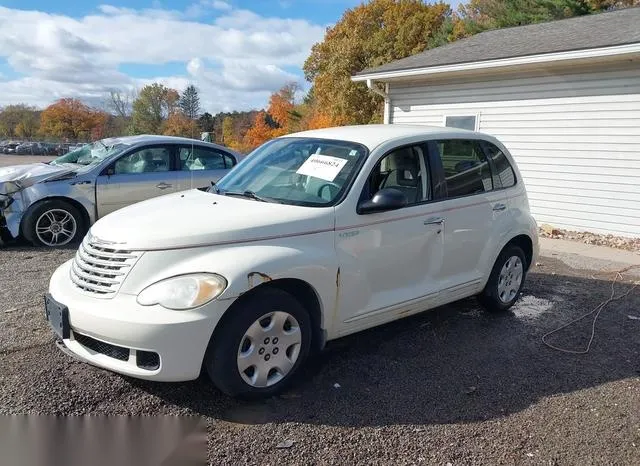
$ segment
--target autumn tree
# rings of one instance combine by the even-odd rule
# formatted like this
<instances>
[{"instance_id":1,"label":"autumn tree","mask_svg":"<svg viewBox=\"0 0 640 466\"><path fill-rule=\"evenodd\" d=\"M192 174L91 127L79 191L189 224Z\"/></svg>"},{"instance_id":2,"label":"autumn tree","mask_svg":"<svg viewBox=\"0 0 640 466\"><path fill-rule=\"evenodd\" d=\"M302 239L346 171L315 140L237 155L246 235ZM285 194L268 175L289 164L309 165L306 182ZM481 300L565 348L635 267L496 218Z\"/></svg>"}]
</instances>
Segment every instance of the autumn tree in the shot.
<instances>
[{"instance_id":1,"label":"autumn tree","mask_svg":"<svg viewBox=\"0 0 640 466\"><path fill-rule=\"evenodd\" d=\"M153 83L142 88L133 104L132 118L133 132L137 134L147 133L148 134L157 134L161 132L164 121L173 113L177 110L180 97L179 93L175 90L158 83Z\"/></svg>"},{"instance_id":2,"label":"autumn tree","mask_svg":"<svg viewBox=\"0 0 640 466\"><path fill-rule=\"evenodd\" d=\"M195 138L199 135L198 123L184 115L182 112L173 112L162 124L162 135L177 136Z\"/></svg>"},{"instance_id":3,"label":"autumn tree","mask_svg":"<svg viewBox=\"0 0 640 466\"><path fill-rule=\"evenodd\" d=\"M16 104L4 107L0 112L0 136L10 138L14 137L27 138L34 137L39 128L39 111L34 107L23 104Z\"/></svg>"},{"instance_id":4,"label":"autumn tree","mask_svg":"<svg viewBox=\"0 0 640 466\"><path fill-rule=\"evenodd\" d=\"M444 3L428 4L420 0L371 0L345 12L340 20L333 26L328 28L323 41L314 45L304 65L305 78L313 83L314 97L318 104L336 124L378 122L382 113L382 98L369 91L365 84L352 82L350 76L366 68L377 66L424 51L452 14L451 9Z\"/></svg>"},{"instance_id":5,"label":"autumn tree","mask_svg":"<svg viewBox=\"0 0 640 466\"><path fill-rule=\"evenodd\" d=\"M48 107L41 113L40 130L43 135L69 139L73 140L88 139L92 134L93 129L103 123L104 119L104 112L92 108L77 99L71 98L63 98Z\"/></svg>"},{"instance_id":6,"label":"autumn tree","mask_svg":"<svg viewBox=\"0 0 640 466\"><path fill-rule=\"evenodd\" d=\"M92 141L99 140L108 137L114 136L117 134L113 134L113 123L114 116L106 112L97 110L95 113L94 118L94 124L91 130L91 134L90 136Z\"/></svg>"},{"instance_id":7,"label":"autumn tree","mask_svg":"<svg viewBox=\"0 0 640 466\"><path fill-rule=\"evenodd\" d=\"M185 90L180 98L179 105L182 112L185 116L191 120L197 119L200 112L200 102L197 88L193 85L189 85Z\"/></svg>"},{"instance_id":8,"label":"autumn tree","mask_svg":"<svg viewBox=\"0 0 640 466\"><path fill-rule=\"evenodd\" d=\"M285 85L278 91L272 94L270 97L267 113L275 123L275 127L272 133L272 137L276 137L297 130L296 124L300 121L301 117L299 109L296 109L296 94L299 90L299 85L295 82L290 82ZM259 119L254 120L259 122Z\"/></svg>"},{"instance_id":9,"label":"autumn tree","mask_svg":"<svg viewBox=\"0 0 640 466\"><path fill-rule=\"evenodd\" d=\"M224 145L231 146L238 141L235 139L233 129L233 120L231 116L228 116L224 118L222 126L222 141Z\"/></svg>"},{"instance_id":10,"label":"autumn tree","mask_svg":"<svg viewBox=\"0 0 640 466\"><path fill-rule=\"evenodd\" d=\"M273 130L274 128L267 123L267 115L265 112L261 112L256 115L254 123L245 134L243 142L247 149L252 149L257 147L267 141L273 138Z\"/></svg>"}]
</instances>

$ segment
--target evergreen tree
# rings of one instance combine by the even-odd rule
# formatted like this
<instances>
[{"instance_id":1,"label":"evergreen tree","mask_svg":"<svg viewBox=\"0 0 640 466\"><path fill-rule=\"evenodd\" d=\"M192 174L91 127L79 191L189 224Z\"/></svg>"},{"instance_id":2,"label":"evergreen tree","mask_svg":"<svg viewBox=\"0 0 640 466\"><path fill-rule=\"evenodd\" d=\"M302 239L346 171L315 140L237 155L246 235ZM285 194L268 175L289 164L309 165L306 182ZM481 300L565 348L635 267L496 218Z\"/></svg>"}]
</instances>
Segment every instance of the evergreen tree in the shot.
<instances>
[{"instance_id":1,"label":"evergreen tree","mask_svg":"<svg viewBox=\"0 0 640 466\"><path fill-rule=\"evenodd\" d=\"M192 120L197 119L200 113L200 102L198 93L197 88L193 85L189 85L185 90L182 95L180 99L179 105L181 109L183 114L188 118Z\"/></svg>"}]
</instances>

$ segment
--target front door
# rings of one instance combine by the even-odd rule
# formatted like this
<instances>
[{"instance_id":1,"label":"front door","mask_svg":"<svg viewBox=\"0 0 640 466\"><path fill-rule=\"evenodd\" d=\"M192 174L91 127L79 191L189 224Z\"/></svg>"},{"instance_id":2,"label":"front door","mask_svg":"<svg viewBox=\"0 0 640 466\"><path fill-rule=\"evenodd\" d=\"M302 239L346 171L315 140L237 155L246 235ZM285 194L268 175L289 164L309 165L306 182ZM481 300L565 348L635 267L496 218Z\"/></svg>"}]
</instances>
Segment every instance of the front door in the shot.
<instances>
[{"instance_id":1,"label":"front door","mask_svg":"<svg viewBox=\"0 0 640 466\"><path fill-rule=\"evenodd\" d=\"M338 303L339 323L335 331L342 335L398 318L425 309L429 300L437 295L439 273L443 258L443 229L433 200L431 176L426 155L426 146L416 145L394 150L382 157L371 172L359 201L370 199L379 189L392 188L402 191L408 199L408 205L404 208L387 212L358 215L341 205L336 210L336 248L340 265L340 286Z\"/></svg>"},{"instance_id":2,"label":"front door","mask_svg":"<svg viewBox=\"0 0 640 466\"><path fill-rule=\"evenodd\" d=\"M176 175L172 162L172 145L154 145L136 149L122 156L106 168L96 180L96 200L98 219L125 206L175 191Z\"/></svg>"}]
</instances>

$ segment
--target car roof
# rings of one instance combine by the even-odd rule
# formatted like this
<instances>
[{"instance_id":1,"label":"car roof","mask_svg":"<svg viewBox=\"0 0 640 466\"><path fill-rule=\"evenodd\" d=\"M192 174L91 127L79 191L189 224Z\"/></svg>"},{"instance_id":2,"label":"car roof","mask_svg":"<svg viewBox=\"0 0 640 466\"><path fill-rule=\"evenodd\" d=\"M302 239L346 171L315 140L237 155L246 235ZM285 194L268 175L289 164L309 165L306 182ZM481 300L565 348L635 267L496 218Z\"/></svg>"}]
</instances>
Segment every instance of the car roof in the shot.
<instances>
[{"instance_id":1,"label":"car roof","mask_svg":"<svg viewBox=\"0 0 640 466\"><path fill-rule=\"evenodd\" d=\"M383 143L393 141L399 142L403 139L422 136L426 139L455 137L453 138L470 137L491 140L495 139L490 136L482 133L455 128L434 126L418 125L376 124L364 125L344 126L311 130L290 134L281 137L302 137L341 140L359 143L371 150Z\"/></svg>"},{"instance_id":2,"label":"car roof","mask_svg":"<svg viewBox=\"0 0 640 466\"><path fill-rule=\"evenodd\" d=\"M182 137L159 135L142 134L140 135L117 137L103 139L102 141L111 145L121 143L121 144L132 145L154 143L175 143L197 144L217 148L238 156L236 152L228 147L196 139Z\"/></svg>"}]
</instances>

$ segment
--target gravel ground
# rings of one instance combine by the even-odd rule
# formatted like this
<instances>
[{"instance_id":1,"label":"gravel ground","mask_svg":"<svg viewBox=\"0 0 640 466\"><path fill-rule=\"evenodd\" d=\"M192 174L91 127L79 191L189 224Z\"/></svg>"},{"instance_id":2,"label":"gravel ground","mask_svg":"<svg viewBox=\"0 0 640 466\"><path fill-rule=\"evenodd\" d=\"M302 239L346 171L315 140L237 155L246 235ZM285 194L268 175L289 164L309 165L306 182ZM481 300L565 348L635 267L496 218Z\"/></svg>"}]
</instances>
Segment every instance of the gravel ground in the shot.
<instances>
[{"instance_id":1,"label":"gravel ground","mask_svg":"<svg viewBox=\"0 0 640 466\"><path fill-rule=\"evenodd\" d=\"M495 316L482 313L472 299L333 342L326 351L312 360L293 389L282 396L254 404L227 399L202 380L179 384L148 383L120 376L75 361L56 349L43 315L41 297L55 267L74 254L73 248L53 251L24 247L0 249L0 414L192 414L205 416L209 426L209 458L212 464L546 464L640 464L640 321L628 317L640 315L640 289L633 290L628 297L610 305L601 315L592 349L587 355L562 354L543 345L541 336L596 306L610 295L612 274L593 276L593 270L573 270L556 259L544 257L528 279L522 298L512 312ZM591 322L587 319L551 338L551 342L576 349L587 344ZM632 285L626 279L616 283L616 293L628 290ZM288 449L276 449L276 445L289 439L295 443Z\"/></svg>"},{"instance_id":2,"label":"gravel ground","mask_svg":"<svg viewBox=\"0 0 640 466\"><path fill-rule=\"evenodd\" d=\"M640 321L630 317L640 317L640 288L606 308L598 320L594 344L587 355L566 354L550 349L541 342L542 335L588 311L610 296L614 274L594 273L607 265L592 263L594 270L575 270L556 259L544 257L529 277L522 298L512 312L494 317L480 311L474 300L467 300L331 343L326 351L311 361L295 387L283 396L254 404L227 399L202 380L180 384L149 383L123 377L75 361L57 350L42 313L42 297L53 269L74 254L74 247L56 251L14 246L0 250L0 414L185 414L205 416L209 427L209 458L212 464L546 464L640 464ZM591 320L587 319L549 338L554 344L581 350L588 342ZM0 156L0 166L46 160L51 157ZM630 280L617 280L616 294L630 290ZM289 449L277 449L275 445L288 440L295 442Z\"/></svg>"},{"instance_id":3,"label":"gravel ground","mask_svg":"<svg viewBox=\"0 0 640 466\"><path fill-rule=\"evenodd\" d=\"M547 224L541 224L539 230L539 235L546 238L570 240L592 245L604 246L631 251L640 254L640 238L622 237L609 234L605 235L588 232L579 232L560 229Z\"/></svg>"}]
</instances>

